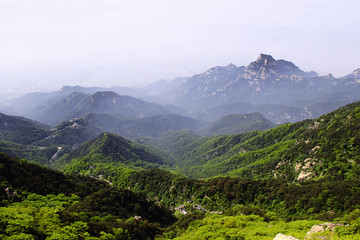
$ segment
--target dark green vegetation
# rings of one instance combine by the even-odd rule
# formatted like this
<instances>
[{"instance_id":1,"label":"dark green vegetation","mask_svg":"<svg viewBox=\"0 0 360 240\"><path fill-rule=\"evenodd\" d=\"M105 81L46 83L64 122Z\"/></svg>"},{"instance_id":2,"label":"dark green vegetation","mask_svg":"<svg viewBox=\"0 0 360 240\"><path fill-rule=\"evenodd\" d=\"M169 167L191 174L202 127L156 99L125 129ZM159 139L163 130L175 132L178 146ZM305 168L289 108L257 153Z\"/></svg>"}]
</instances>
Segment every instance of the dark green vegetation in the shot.
<instances>
[{"instance_id":1,"label":"dark green vegetation","mask_svg":"<svg viewBox=\"0 0 360 240\"><path fill-rule=\"evenodd\" d=\"M275 213L275 216L290 220L301 219L319 219L324 221L328 221L340 216L345 212L349 212L354 210L360 206L360 179L342 180L344 181L307 181L303 183L293 184L281 179L261 180L254 180L241 178L221 177L205 180L190 179L172 174L162 170L155 169L138 172L131 175L127 180L129 186L136 191L144 191L165 206L172 206L174 202L179 204L188 201L192 202L189 207L194 204L198 204L210 211L216 211L225 212L232 206L238 204L242 204L246 206L256 206L267 211L259 210L249 212L258 214L266 219L270 220L272 216L266 215L266 211Z\"/></svg>"},{"instance_id":2,"label":"dark green vegetation","mask_svg":"<svg viewBox=\"0 0 360 240\"><path fill-rule=\"evenodd\" d=\"M53 166L69 174L72 173L78 173L117 183L121 185L125 184L127 177L136 169L158 168L167 164L166 159L154 150L137 143L130 141L112 133L105 133L92 140L84 144L69 154L65 155L54 162Z\"/></svg>"},{"instance_id":3,"label":"dark green vegetation","mask_svg":"<svg viewBox=\"0 0 360 240\"><path fill-rule=\"evenodd\" d=\"M32 120L26 118L1 114L0 117L0 151L6 152L10 155L16 157L25 158L30 161L37 162L45 165L49 165L56 159L69 152L74 148L79 146L85 142L93 139L102 133L110 131L119 134L128 138L132 138L142 136L148 136L155 137L164 132L171 130L175 130L185 128L196 129L203 124L197 120L172 114L166 115L161 115L145 118L131 118L108 114L99 114L91 113L83 115L83 117L65 121L53 128Z\"/></svg>"},{"instance_id":4,"label":"dark green vegetation","mask_svg":"<svg viewBox=\"0 0 360 240\"><path fill-rule=\"evenodd\" d=\"M100 239L142 239L153 238L157 234L162 232L161 228L174 222L175 218L165 209L154 204L150 201L146 200L146 196L132 191L115 188L104 182L100 182L94 179L77 175L70 176L31 164L24 160L13 159L0 153L0 233L0 239L81 239L93 237L100 237ZM137 221L135 216L141 216L141 220Z\"/></svg>"},{"instance_id":5,"label":"dark green vegetation","mask_svg":"<svg viewBox=\"0 0 360 240\"><path fill-rule=\"evenodd\" d=\"M26 118L15 116L11 116L0 114L0 151L5 152L10 155L28 159L28 160L47 165L52 158L58 151L58 147L61 146L61 154L71 151L71 147L67 146L67 142L61 143L58 141L49 141L49 139L56 139L58 134L57 131L50 130L48 126Z\"/></svg>"},{"instance_id":6,"label":"dark green vegetation","mask_svg":"<svg viewBox=\"0 0 360 240\"><path fill-rule=\"evenodd\" d=\"M236 176L259 179L279 178L291 181L300 181L306 179L318 179L322 178L335 180L350 179L359 175L359 155L360 103L354 103L314 120L308 120L292 124L285 124L263 132L257 131L236 135L201 138L190 132L179 131L161 135L153 141L148 142L170 153L173 157L174 164L180 172L192 177L203 178L221 175Z\"/></svg>"},{"instance_id":7,"label":"dark green vegetation","mask_svg":"<svg viewBox=\"0 0 360 240\"><path fill-rule=\"evenodd\" d=\"M14 116L10 116L0 113L0 139L17 143L22 144L31 144L40 140L48 136L47 126L38 122L26 118Z\"/></svg>"}]
</instances>

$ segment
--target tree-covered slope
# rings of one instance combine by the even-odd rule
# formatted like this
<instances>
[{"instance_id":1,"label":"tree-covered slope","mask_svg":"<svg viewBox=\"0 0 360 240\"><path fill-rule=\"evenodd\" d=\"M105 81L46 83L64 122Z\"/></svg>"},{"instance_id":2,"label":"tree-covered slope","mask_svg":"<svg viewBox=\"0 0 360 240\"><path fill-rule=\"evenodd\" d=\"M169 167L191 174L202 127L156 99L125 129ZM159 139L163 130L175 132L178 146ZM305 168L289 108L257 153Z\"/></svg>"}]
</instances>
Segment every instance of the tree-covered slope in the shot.
<instances>
[{"instance_id":1,"label":"tree-covered slope","mask_svg":"<svg viewBox=\"0 0 360 240\"><path fill-rule=\"evenodd\" d=\"M167 131L182 129L186 129L195 130L202 126L203 122L198 120L173 114L160 115L142 118L125 117L115 114L101 113L88 113L79 118L76 118L62 122L53 128L49 136L41 140L38 144L43 145L60 144L64 144L72 146L78 146L94 138L104 132L111 132L127 138L132 139L139 137L155 137Z\"/></svg>"},{"instance_id":2,"label":"tree-covered slope","mask_svg":"<svg viewBox=\"0 0 360 240\"><path fill-rule=\"evenodd\" d=\"M90 140L96 137L100 134L104 132L102 129L95 126L90 126L87 120L83 118L74 118L76 119L67 120L59 124L51 129L51 135L39 141L37 144L42 146L53 145L68 145L73 147L77 147L85 142Z\"/></svg>"},{"instance_id":3,"label":"tree-covered slope","mask_svg":"<svg viewBox=\"0 0 360 240\"><path fill-rule=\"evenodd\" d=\"M149 136L156 137L164 132L183 128L196 129L201 126L202 122L194 119L172 114L164 115L160 115L144 118L138 118L122 117L118 115L89 113L80 118L76 118L65 121L50 129L45 125L26 118L0 114L0 151L5 152L12 156L16 157L26 158L27 160L40 163L44 165L50 165L55 159L52 157L59 158L64 154L69 152L69 149L78 147L82 144L95 138L100 134L104 132L112 132L128 138L143 137Z\"/></svg>"},{"instance_id":4,"label":"tree-covered slope","mask_svg":"<svg viewBox=\"0 0 360 240\"><path fill-rule=\"evenodd\" d=\"M169 211L147 200L145 195L133 192L129 190L115 188L106 183L87 177L63 175L62 173L31 164L24 160L13 159L4 154L0 154L0 211L0 239L83 239L87 238L96 239L152 239L163 230L159 227L171 224L176 220Z\"/></svg>"},{"instance_id":5,"label":"tree-covered slope","mask_svg":"<svg viewBox=\"0 0 360 240\"><path fill-rule=\"evenodd\" d=\"M198 135L199 134L203 136L221 135L225 135L238 134L258 130L262 131L267 130L275 126L275 124L265 118L259 113L252 113L250 114L233 114L227 115L214 122L208 126L198 131Z\"/></svg>"},{"instance_id":6,"label":"tree-covered slope","mask_svg":"<svg viewBox=\"0 0 360 240\"><path fill-rule=\"evenodd\" d=\"M189 176L203 178L224 175L260 178L283 178L291 181L312 178L350 178L355 175L359 174L359 143L360 115L359 110L360 102L348 105L314 120L308 120L292 124L285 124L263 132L254 132L238 135L201 138L191 133L184 132L170 135L162 135L155 141L157 146L175 155L176 166L179 171Z\"/></svg>"},{"instance_id":7,"label":"tree-covered slope","mask_svg":"<svg viewBox=\"0 0 360 240\"><path fill-rule=\"evenodd\" d=\"M76 158L90 157L97 154L102 156L111 158L114 162L131 162L135 163L139 161L156 164L163 164L164 160L159 156L156 155L144 146L130 141L118 135L111 133L103 133L94 139L84 144L69 154L66 158L70 161Z\"/></svg>"},{"instance_id":8,"label":"tree-covered slope","mask_svg":"<svg viewBox=\"0 0 360 240\"><path fill-rule=\"evenodd\" d=\"M298 183L292 183L282 179L264 179L258 180L236 177L218 177L205 180L193 179L173 174L163 170L157 169L151 169L142 171L134 172L127 180L125 185L135 191L145 191L151 199L156 199L161 204L165 206L169 206L185 204L186 211L191 212L193 207L200 205L204 211L215 211L222 212L228 210L233 206L237 204L242 204L248 206L257 206L264 210L274 212L279 217L284 218L303 219L316 218L324 220L330 220L347 212L355 210L360 203L359 178L355 177L345 180L332 180L324 179L316 181L311 180Z\"/></svg>"},{"instance_id":9,"label":"tree-covered slope","mask_svg":"<svg viewBox=\"0 0 360 240\"><path fill-rule=\"evenodd\" d=\"M45 125L27 118L16 116L11 116L0 113L0 140L5 140L17 143L24 144L31 144L49 136L49 131L47 126Z\"/></svg>"},{"instance_id":10,"label":"tree-covered slope","mask_svg":"<svg viewBox=\"0 0 360 240\"><path fill-rule=\"evenodd\" d=\"M53 167L61 170L68 174L73 173L79 173L114 182L126 179L130 173L137 169L157 168L167 163L163 156L161 155L153 149L131 141L112 133L103 133L94 139L85 143L70 153L60 158L54 162Z\"/></svg>"},{"instance_id":11,"label":"tree-covered slope","mask_svg":"<svg viewBox=\"0 0 360 240\"><path fill-rule=\"evenodd\" d=\"M13 157L17 157L26 159L31 162L40 164L45 166L49 166L53 158L59 157L63 154L70 152L73 149L69 146L63 146L54 145L44 146L32 145L20 144L3 140L0 140L0 152L3 152Z\"/></svg>"},{"instance_id":12,"label":"tree-covered slope","mask_svg":"<svg viewBox=\"0 0 360 240\"><path fill-rule=\"evenodd\" d=\"M65 175L60 172L56 171L37 165L30 163L24 159L12 158L3 153L0 153L0 176L2 187L1 188L3 200L6 195L4 191L6 187L11 187L20 191L24 191L43 195L50 194L58 194L60 193L69 194L73 193L80 196L85 196L97 191L107 186L105 183L96 181L92 179L78 176L73 176ZM85 189L84 184L88 186Z\"/></svg>"},{"instance_id":13,"label":"tree-covered slope","mask_svg":"<svg viewBox=\"0 0 360 240\"><path fill-rule=\"evenodd\" d=\"M133 138L146 136L155 137L167 131L183 129L196 130L204 124L200 121L195 119L174 114L159 115L141 118L127 118L121 117L117 115L103 114L99 114L91 113L84 116L85 121L87 122L89 126L95 127L101 129L105 132L112 132L127 138L133 139Z\"/></svg>"}]
</instances>

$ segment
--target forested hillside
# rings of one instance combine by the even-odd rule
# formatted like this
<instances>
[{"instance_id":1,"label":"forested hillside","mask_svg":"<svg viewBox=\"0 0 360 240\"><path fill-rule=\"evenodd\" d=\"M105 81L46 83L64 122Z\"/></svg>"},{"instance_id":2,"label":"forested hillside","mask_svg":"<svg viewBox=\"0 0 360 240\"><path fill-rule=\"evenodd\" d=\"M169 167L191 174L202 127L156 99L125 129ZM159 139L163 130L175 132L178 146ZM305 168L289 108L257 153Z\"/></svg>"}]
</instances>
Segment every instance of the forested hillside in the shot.
<instances>
[{"instance_id":1,"label":"forested hillside","mask_svg":"<svg viewBox=\"0 0 360 240\"><path fill-rule=\"evenodd\" d=\"M325 231L317 234L323 236L330 234L336 239L355 239L359 236L360 198L360 160L359 156L360 102L348 105L314 120L286 124L264 131L255 131L233 135L202 137L188 130L169 131L155 138L145 137L136 140L148 146L131 141L112 133L104 133L52 162L51 167L64 171L67 175L29 163L25 160L12 159L2 154L0 168L1 173L2 205L1 236L6 239L15 236L25 239L41 239L58 236L71 236L70 239L85 238L91 236L109 239L162 239L197 239L204 234L213 239L222 235L238 239L273 239L278 232L285 233L303 239L312 225L330 221L337 223L335 231ZM259 230L268 225L275 226L267 230ZM166 209L174 211L172 216ZM22 224L15 225L22 219ZM14 146L7 142L9 148Z\"/></svg>"},{"instance_id":2,"label":"forested hillside","mask_svg":"<svg viewBox=\"0 0 360 240\"><path fill-rule=\"evenodd\" d=\"M258 130L263 131L275 127L275 124L270 121L264 117L259 113L254 113L250 114L230 114L223 117L209 125L198 131L197 133L203 136L224 135L230 135L244 133L253 131Z\"/></svg>"},{"instance_id":3,"label":"forested hillside","mask_svg":"<svg viewBox=\"0 0 360 240\"><path fill-rule=\"evenodd\" d=\"M263 132L257 131L236 135L201 138L192 132L178 131L161 135L153 141L148 142L171 154L173 158L176 169L188 176L199 178L204 178L222 175L256 178L280 178L292 181L300 181L306 179L330 178L335 179L349 179L359 174L359 138L358 134L360 127L360 102L348 105L314 120L308 120L296 123L282 125Z\"/></svg>"},{"instance_id":4,"label":"forested hillside","mask_svg":"<svg viewBox=\"0 0 360 240\"><path fill-rule=\"evenodd\" d=\"M146 146L130 141L112 133L103 133L96 138L84 144L69 154L65 155L53 162L52 167L60 170L67 174L76 173L108 181L108 182L121 183L117 186L123 186L125 183L128 176L136 170L169 166L167 160L158 152Z\"/></svg>"},{"instance_id":5,"label":"forested hillside","mask_svg":"<svg viewBox=\"0 0 360 240\"><path fill-rule=\"evenodd\" d=\"M169 211L147 200L145 195L133 192L129 190L115 188L108 184L91 178L77 175L70 176L31 164L25 160L13 159L0 153L0 200L0 239L7 239L140 239L152 238L163 231L161 227L167 226L176 220Z\"/></svg>"}]
</instances>

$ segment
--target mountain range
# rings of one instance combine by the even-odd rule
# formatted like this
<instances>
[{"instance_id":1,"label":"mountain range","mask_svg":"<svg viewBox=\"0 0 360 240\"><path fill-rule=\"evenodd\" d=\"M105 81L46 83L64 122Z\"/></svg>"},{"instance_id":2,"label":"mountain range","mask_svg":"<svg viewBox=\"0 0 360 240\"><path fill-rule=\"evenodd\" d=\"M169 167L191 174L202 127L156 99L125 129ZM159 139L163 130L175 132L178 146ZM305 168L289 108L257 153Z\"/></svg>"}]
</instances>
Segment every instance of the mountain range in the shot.
<instances>
[{"instance_id":1,"label":"mountain range","mask_svg":"<svg viewBox=\"0 0 360 240\"><path fill-rule=\"evenodd\" d=\"M360 78L358 69L351 74L340 78L335 78L331 75L321 76L314 72L304 72L291 62L283 60L275 60L271 55L260 54L258 58L247 66L236 67L232 64L214 67L203 73L183 79L176 91L172 90L169 94L163 92L162 99L166 98L173 104L189 110L193 116L205 119L216 120L224 114L237 113L244 113L259 112L270 120L277 123L294 122L310 118L314 118L353 101L359 100Z\"/></svg>"},{"instance_id":2,"label":"mountain range","mask_svg":"<svg viewBox=\"0 0 360 240\"><path fill-rule=\"evenodd\" d=\"M315 118L352 102L360 100L360 70L358 69L343 77L335 78L330 74L321 77L315 72L305 72L290 61L274 59L271 55L260 54L257 59L246 66L237 67L233 64L213 67L205 72L189 77L181 77L171 81L162 80L142 88L129 88L119 87L107 88L95 87L89 88L77 86L73 87L67 86L58 91L47 93L31 93L2 104L0 111L6 114L24 116L54 126L65 120L69 120L87 113L106 113L132 117L147 117L162 114L177 114L208 121L215 121L228 114L244 114L258 112L271 121L279 124L289 122L295 122L310 118Z\"/></svg>"},{"instance_id":3,"label":"mountain range","mask_svg":"<svg viewBox=\"0 0 360 240\"><path fill-rule=\"evenodd\" d=\"M340 239L360 239L360 178L360 131L359 70L340 78L303 71L294 64L284 60L276 60L269 55L261 54L257 60L242 68L232 65L211 68L203 74L155 83L145 89L133 89L137 97L119 94L122 88L105 89L101 88L65 87L56 92L29 94L4 105L0 118L0 153L0 173L0 239L201 239L205 237L223 239L276 239L279 232L293 235L300 239L309 239L313 237ZM322 231L314 234L307 232L315 224Z\"/></svg>"},{"instance_id":4,"label":"mountain range","mask_svg":"<svg viewBox=\"0 0 360 240\"><path fill-rule=\"evenodd\" d=\"M309 179L346 179L357 175L358 165L359 138L357 132L359 128L360 103L356 102L313 120L306 120L296 123L283 124L265 131L253 131L232 135L218 135L206 137L202 137L194 132L187 130L166 131L155 138L141 138L136 141L151 147L151 152L162 159L167 160L156 161L157 167L173 169L189 177L200 178L206 178L220 176L233 176L259 179L279 178L289 181L303 181ZM124 146L124 139L111 135L103 135L85 144L65 157L71 169L71 159L86 159L89 164L91 157L87 154L97 154L100 147L102 158L107 158L109 162L119 161L124 158L133 162L128 167L138 166L143 169L149 168L152 157L145 157L142 161L136 160L139 154L130 147L124 152L120 146ZM255 121L257 113L253 115L237 116L230 115L226 117L236 121L246 118ZM212 126L203 129L203 133L211 131ZM114 157L113 154L119 154L123 156ZM107 175L110 173L105 171L102 175ZM127 157L128 152L134 152ZM264 124L265 129L270 127ZM104 136L109 136L106 141ZM130 160L133 155L135 160ZM92 149L86 151L80 149ZM76 173L73 169L70 173ZM110 141L113 143L104 144Z\"/></svg>"},{"instance_id":5,"label":"mountain range","mask_svg":"<svg viewBox=\"0 0 360 240\"><path fill-rule=\"evenodd\" d=\"M44 104L32 110L27 116L33 119L52 125L56 125L63 121L79 117L87 113L113 113L120 114L127 117L146 117L156 115L169 113L166 109L157 104L145 102L141 100L128 96L119 95L110 91L108 92L96 92L92 94L74 92L67 96L59 99L53 99L48 101Z\"/></svg>"}]
</instances>

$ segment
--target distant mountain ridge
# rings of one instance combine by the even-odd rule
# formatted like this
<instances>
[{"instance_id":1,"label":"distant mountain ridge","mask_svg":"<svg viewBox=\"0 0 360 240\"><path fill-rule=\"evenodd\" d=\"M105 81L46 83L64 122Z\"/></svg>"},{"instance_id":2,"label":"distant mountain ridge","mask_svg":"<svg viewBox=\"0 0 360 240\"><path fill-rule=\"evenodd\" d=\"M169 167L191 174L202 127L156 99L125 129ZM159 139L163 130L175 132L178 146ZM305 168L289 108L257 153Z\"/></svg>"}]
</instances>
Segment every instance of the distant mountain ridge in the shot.
<instances>
[{"instance_id":1,"label":"distant mountain ridge","mask_svg":"<svg viewBox=\"0 0 360 240\"><path fill-rule=\"evenodd\" d=\"M270 55L260 54L257 59L246 66L237 67L233 64L213 67L202 73L197 74L191 77L180 77L170 81L163 80L150 84L142 89L138 88L115 87L111 88L71 86L66 86L58 91L50 93L32 93L16 99L0 107L0 112L8 114L25 116L54 126L64 120L73 119L87 112L118 114L134 117L145 117L168 113L173 113L195 118L212 121L216 120L228 114L246 114L254 112L258 112L275 123L295 122L310 118L315 118L352 102L360 101L360 69L356 69L352 73L340 78L336 78L329 74L321 77L314 71L307 72L302 70L292 62L274 58ZM162 109L155 109L154 105L139 104L134 98L126 107L112 106L111 102L114 97L110 96L108 100L95 101L96 92L113 92L124 97L122 101L126 103L125 95L130 95L140 101L152 102L160 104ZM105 112L110 108L114 110ZM66 99L72 99L68 103ZM236 104L235 108L230 108Z\"/></svg>"},{"instance_id":2,"label":"distant mountain ridge","mask_svg":"<svg viewBox=\"0 0 360 240\"><path fill-rule=\"evenodd\" d=\"M0 104L0 107L4 113L15 115L26 115L38 106L44 104L51 99L65 97L75 92L82 93L87 93L92 94L96 92L103 91L112 91L120 95L126 95L136 97L143 97L147 95L147 91L141 88L119 87L106 88L100 87L94 87L72 86L63 86L62 88L56 91L50 92L39 92L29 93L17 98L12 99L8 101L2 106Z\"/></svg>"},{"instance_id":3,"label":"distant mountain ridge","mask_svg":"<svg viewBox=\"0 0 360 240\"><path fill-rule=\"evenodd\" d=\"M272 121L279 123L300 121L309 118L314 118L349 103L360 100L360 96L359 92L360 88L359 72L357 69L351 74L341 78L334 78L331 74L324 76L320 76L315 72L305 72L291 62L284 60L276 60L270 55L260 54L258 58L247 66L236 67L235 65L221 66L211 68L206 72L189 77L183 80L176 92L172 91L168 98L173 104L189 110L191 116L200 116L207 111L207 117L213 120L225 115L209 116L209 109L213 109L217 107L228 106L235 103L249 104L254 106L249 112L248 107L243 108L241 107L234 112L230 111L226 114L236 113L237 114L242 113L259 112ZM328 103L335 108L327 109L318 109L319 111L310 112L305 109L311 105L320 103ZM280 112L271 117L271 105L282 106ZM258 105L263 107L263 111L257 110ZM289 112L285 109L293 109ZM332 98L328 97L332 94Z\"/></svg>"},{"instance_id":4,"label":"distant mountain ridge","mask_svg":"<svg viewBox=\"0 0 360 240\"><path fill-rule=\"evenodd\" d=\"M63 121L79 117L87 113L114 113L130 117L145 117L170 113L159 104L150 103L128 96L120 95L110 91L105 92L85 93L74 92L67 96L50 100L32 111L27 116L50 125L55 125Z\"/></svg>"},{"instance_id":5,"label":"distant mountain ridge","mask_svg":"<svg viewBox=\"0 0 360 240\"><path fill-rule=\"evenodd\" d=\"M242 101L257 103L261 103L268 102L269 97L272 98L272 95L280 90L285 88L299 91L299 87L304 88L309 88L313 83L306 79L319 77L315 72L306 73L292 63L284 60L275 60L271 55L260 54L256 61L252 62L246 67L237 67L233 64L223 67L214 67L202 74L195 75L185 81L178 93L177 99L174 101L182 103L182 101L190 103L193 98L198 98L219 104L226 102ZM195 102L192 106L196 107ZM264 96L267 100L263 99Z\"/></svg>"},{"instance_id":6,"label":"distant mountain ridge","mask_svg":"<svg viewBox=\"0 0 360 240\"><path fill-rule=\"evenodd\" d=\"M165 132L173 130L185 129L196 130L205 124L204 122L194 119L173 114L159 115L150 117L140 118L124 117L114 114L103 113L105 114L90 113L86 114L81 117L64 121L52 128L46 125L23 117L6 115L0 113L0 152L5 152L10 155L20 157L46 165L52 164L54 160L71 151L82 144L95 138L102 133L107 132L115 133L124 137L132 139L140 137L156 137Z\"/></svg>"}]
</instances>

